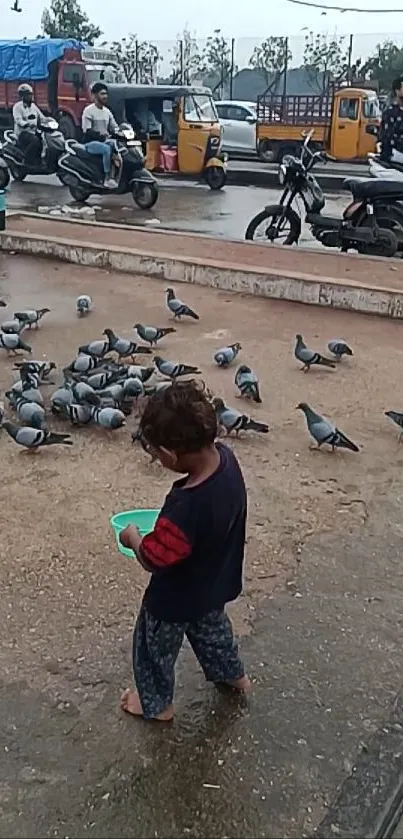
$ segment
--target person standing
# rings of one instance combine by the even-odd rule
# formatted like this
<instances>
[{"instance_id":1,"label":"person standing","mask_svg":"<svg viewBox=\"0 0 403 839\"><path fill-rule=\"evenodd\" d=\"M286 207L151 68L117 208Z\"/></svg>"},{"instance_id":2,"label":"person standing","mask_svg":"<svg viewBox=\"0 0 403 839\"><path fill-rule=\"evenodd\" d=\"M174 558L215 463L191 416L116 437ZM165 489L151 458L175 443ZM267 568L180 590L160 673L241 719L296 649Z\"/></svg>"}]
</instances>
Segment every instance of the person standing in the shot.
<instances>
[{"instance_id":1,"label":"person standing","mask_svg":"<svg viewBox=\"0 0 403 839\"><path fill-rule=\"evenodd\" d=\"M92 87L91 91L93 96L94 102L85 108L82 115L82 127L86 149L89 154L101 156L104 170L104 183L107 188L114 189L118 188L118 183L112 176L112 162L118 167L121 163L113 136L118 133L118 126L112 113L106 105L108 100L108 88L103 82L96 82Z\"/></svg>"},{"instance_id":2,"label":"person standing","mask_svg":"<svg viewBox=\"0 0 403 839\"><path fill-rule=\"evenodd\" d=\"M44 116L33 100L33 89L28 83L23 83L18 88L19 101L13 106L14 132L17 138L18 144L24 152L25 160L28 165L33 165L41 158L42 144L41 138L39 133Z\"/></svg>"},{"instance_id":3,"label":"person standing","mask_svg":"<svg viewBox=\"0 0 403 839\"><path fill-rule=\"evenodd\" d=\"M390 161L394 152L398 152L403 162L403 76L396 77L392 84L392 92L393 102L383 111L379 138L381 145L381 157L385 160Z\"/></svg>"}]
</instances>

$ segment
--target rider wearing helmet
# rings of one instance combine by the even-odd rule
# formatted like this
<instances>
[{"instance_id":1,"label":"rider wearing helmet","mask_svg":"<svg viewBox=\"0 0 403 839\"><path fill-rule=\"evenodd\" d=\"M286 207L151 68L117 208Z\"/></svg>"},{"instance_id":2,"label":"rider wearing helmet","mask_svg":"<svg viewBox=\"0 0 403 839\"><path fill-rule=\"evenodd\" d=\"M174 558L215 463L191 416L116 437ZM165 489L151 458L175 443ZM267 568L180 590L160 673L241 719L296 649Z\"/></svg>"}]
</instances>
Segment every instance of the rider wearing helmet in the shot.
<instances>
[{"instance_id":1,"label":"rider wearing helmet","mask_svg":"<svg viewBox=\"0 0 403 839\"><path fill-rule=\"evenodd\" d=\"M29 84L24 83L19 86L18 91L20 100L13 106L14 132L18 141L19 146L24 150L24 154L27 164L33 165L36 161L40 159L42 148L42 142L38 130L41 126L41 122L44 116L33 100L33 89Z\"/></svg>"}]
</instances>

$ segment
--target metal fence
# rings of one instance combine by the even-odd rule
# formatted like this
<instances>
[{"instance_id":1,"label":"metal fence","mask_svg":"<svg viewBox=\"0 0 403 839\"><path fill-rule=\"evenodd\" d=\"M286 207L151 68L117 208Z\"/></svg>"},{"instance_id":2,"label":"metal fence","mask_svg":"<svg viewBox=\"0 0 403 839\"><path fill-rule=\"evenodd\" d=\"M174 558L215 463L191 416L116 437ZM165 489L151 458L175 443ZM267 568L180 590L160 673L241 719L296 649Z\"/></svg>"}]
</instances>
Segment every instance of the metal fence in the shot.
<instances>
[{"instance_id":1,"label":"metal fence","mask_svg":"<svg viewBox=\"0 0 403 839\"><path fill-rule=\"evenodd\" d=\"M174 41L138 41L135 45L135 69L131 81L142 82L161 82L179 84L203 83L211 88L216 98L244 99L255 101L258 95L268 90L274 93L297 93L306 94L318 92L326 79L353 81L357 78L362 78L361 71L367 60L376 54L378 45L391 41L403 50L403 34L388 33L370 34L312 33L307 30L302 35L289 37L231 38L216 30L210 38L200 39L193 37L188 32L185 38Z\"/></svg>"}]
</instances>

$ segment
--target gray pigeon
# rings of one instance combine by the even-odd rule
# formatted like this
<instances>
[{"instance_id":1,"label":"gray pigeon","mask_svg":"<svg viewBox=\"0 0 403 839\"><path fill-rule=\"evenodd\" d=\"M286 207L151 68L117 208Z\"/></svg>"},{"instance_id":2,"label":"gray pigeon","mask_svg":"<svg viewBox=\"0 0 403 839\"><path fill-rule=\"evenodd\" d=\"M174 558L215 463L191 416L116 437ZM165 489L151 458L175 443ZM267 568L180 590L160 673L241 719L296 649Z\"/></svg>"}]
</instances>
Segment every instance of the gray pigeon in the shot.
<instances>
[{"instance_id":1,"label":"gray pigeon","mask_svg":"<svg viewBox=\"0 0 403 839\"><path fill-rule=\"evenodd\" d=\"M10 334L19 334L25 328L25 324L21 321L16 318L11 320L5 321L0 325L0 329L3 333Z\"/></svg>"},{"instance_id":2,"label":"gray pigeon","mask_svg":"<svg viewBox=\"0 0 403 839\"><path fill-rule=\"evenodd\" d=\"M18 413L18 418L23 425L29 426L37 429L41 429L45 427L45 409L40 405L38 403L26 400L23 395L14 394L13 391L9 391L4 395L9 399L10 405L16 409Z\"/></svg>"},{"instance_id":3,"label":"gray pigeon","mask_svg":"<svg viewBox=\"0 0 403 839\"><path fill-rule=\"evenodd\" d=\"M117 409L110 407L104 408L93 408L93 419L95 423L105 429L112 430L118 429L125 425L126 421L124 413Z\"/></svg>"},{"instance_id":4,"label":"gray pigeon","mask_svg":"<svg viewBox=\"0 0 403 839\"><path fill-rule=\"evenodd\" d=\"M95 369L98 365L98 361L95 357L85 353L81 353L64 369L74 373L87 373Z\"/></svg>"},{"instance_id":5,"label":"gray pigeon","mask_svg":"<svg viewBox=\"0 0 403 839\"><path fill-rule=\"evenodd\" d=\"M44 405L43 397L38 387L34 384L29 381L20 381L15 382L10 389L15 393L24 397L26 401L34 402L42 406Z\"/></svg>"},{"instance_id":6,"label":"gray pigeon","mask_svg":"<svg viewBox=\"0 0 403 839\"><path fill-rule=\"evenodd\" d=\"M91 386L87 382L79 381L71 385L71 388L74 400L79 404L88 403L86 404L97 406L99 405L101 400L99 396Z\"/></svg>"},{"instance_id":7,"label":"gray pigeon","mask_svg":"<svg viewBox=\"0 0 403 839\"><path fill-rule=\"evenodd\" d=\"M3 422L5 410L4 407L4 402L2 401L0 401L0 429L1 427Z\"/></svg>"},{"instance_id":8,"label":"gray pigeon","mask_svg":"<svg viewBox=\"0 0 403 839\"><path fill-rule=\"evenodd\" d=\"M167 388L168 387L172 386L173 380L169 379L164 381L155 381L152 383L145 383L145 396L151 396L158 392Z\"/></svg>"},{"instance_id":9,"label":"gray pigeon","mask_svg":"<svg viewBox=\"0 0 403 839\"><path fill-rule=\"evenodd\" d=\"M329 351L335 356L337 361L340 361L343 355L353 356L353 352L346 342L341 339L334 339L328 342L328 347Z\"/></svg>"},{"instance_id":10,"label":"gray pigeon","mask_svg":"<svg viewBox=\"0 0 403 839\"><path fill-rule=\"evenodd\" d=\"M123 384L120 383L112 384L106 389L104 390L97 391L101 400L102 407L106 406L105 402L106 403L112 403L112 407L120 407L124 399L124 389Z\"/></svg>"},{"instance_id":11,"label":"gray pigeon","mask_svg":"<svg viewBox=\"0 0 403 839\"><path fill-rule=\"evenodd\" d=\"M62 434L54 433L50 431L42 429L36 429L26 426L21 427L8 420L4 420L2 426L15 441L19 445L31 450L37 449L43 446L56 445L74 445L69 434Z\"/></svg>"},{"instance_id":12,"label":"gray pigeon","mask_svg":"<svg viewBox=\"0 0 403 839\"><path fill-rule=\"evenodd\" d=\"M60 387L55 391L51 394L50 399L51 409L53 414L58 414L62 413L65 407L72 404L74 400L73 394L71 389L67 387Z\"/></svg>"},{"instance_id":13,"label":"gray pigeon","mask_svg":"<svg viewBox=\"0 0 403 839\"><path fill-rule=\"evenodd\" d=\"M96 372L87 377L86 378L86 382L95 390L103 390L107 387L109 387L112 383L116 383L120 377L119 372L118 373L111 371L106 371L98 373Z\"/></svg>"},{"instance_id":14,"label":"gray pigeon","mask_svg":"<svg viewBox=\"0 0 403 839\"><path fill-rule=\"evenodd\" d=\"M126 398L133 398L137 399L145 394L145 390L144 383L140 379L135 377L132 377L125 380L123 384L124 394Z\"/></svg>"},{"instance_id":15,"label":"gray pigeon","mask_svg":"<svg viewBox=\"0 0 403 839\"><path fill-rule=\"evenodd\" d=\"M42 384L53 384L48 379L49 376L52 370L55 370L57 366L55 362L44 362L36 360L22 361L17 360L14 365L14 369L20 370L23 368L29 373L34 374L37 378Z\"/></svg>"},{"instance_id":16,"label":"gray pigeon","mask_svg":"<svg viewBox=\"0 0 403 839\"><path fill-rule=\"evenodd\" d=\"M309 432L316 441L319 449L324 444L329 444L332 448L333 453L337 447L349 449L354 452L359 452L359 447L346 437L340 430L327 420L312 410L306 402L297 404L297 409L302 410L305 415Z\"/></svg>"},{"instance_id":17,"label":"gray pigeon","mask_svg":"<svg viewBox=\"0 0 403 839\"><path fill-rule=\"evenodd\" d=\"M239 342L226 346L218 350L215 353L213 357L217 365L221 367L228 367L231 363L236 357L241 349L241 345Z\"/></svg>"},{"instance_id":18,"label":"gray pigeon","mask_svg":"<svg viewBox=\"0 0 403 839\"><path fill-rule=\"evenodd\" d=\"M106 328L103 333L108 337L110 350L116 352L119 359L129 357L134 358L135 354L151 354L152 350L148 347L143 347L130 340L116 336L112 329Z\"/></svg>"},{"instance_id":19,"label":"gray pigeon","mask_svg":"<svg viewBox=\"0 0 403 839\"><path fill-rule=\"evenodd\" d=\"M398 440L400 443L403 436L403 413L398 412L391 410L385 412L385 416L389 417L400 429L400 432Z\"/></svg>"},{"instance_id":20,"label":"gray pigeon","mask_svg":"<svg viewBox=\"0 0 403 839\"><path fill-rule=\"evenodd\" d=\"M0 332L0 347L6 350L9 355L12 351L15 354L17 350L21 350L30 353L32 352L32 348L26 343L22 339L19 334L9 334Z\"/></svg>"},{"instance_id":21,"label":"gray pigeon","mask_svg":"<svg viewBox=\"0 0 403 839\"><path fill-rule=\"evenodd\" d=\"M7 303L4 300L0 299L0 307L7 307Z\"/></svg>"},{"instance_id":22,"label":"gray pigeon","mask_svg":"<svg viewBox=\"0 0 403 839\"><path fill-rule=\"evenodd\" d=\"M173 379L186 375L200 374L200 372L197 367L180 363L176 363L162 358L158 356L154 356L154 362L159 372L163 375Z\"/></svg>"},{"instance_id":23,"label":"gray pigeon","mask_svg":"<svg viewBox=\"0 0 403 839\"><path fill-rule=\"evenodd\" d=\"M138 365L129 365L123 369L125 369L127 378L138 378L144 383L148 381L155 373L155 370L154 366L145 367Z\"/></svg>"},{"instance_id":24,"label":"gray pigeon","mask_svg":"<svg viewBox=\"0 0 403 839\"><path fill-rule=\"evenodd\" d=\"M304 372L308 372L311 365L318 365L335 368L335 362L324 357L317 352L310 350L305 344L301 335L297 333L296 338L296 343L294 353L296 358L303 363L303 368Z\"/></svg>"},{"instance_id":25,"label":"gray pigeon","mask_svg":"<svg viewBox=\"0 0 403 839\"><path fill-rule=\"evenodd\" d=\"M167 328L156 327L152 326L147 326L137 323L134 326L140 338L144 341L148 343L152 346L156 346L159 340L160 340L167 335L176 332L176 329L171 327Z\"/></svg>"},{"instance_id":26,"label":"gray pigeon","mask_svg":"<svg viewBox=\"0 0 403 839\"><path fill-rule=\"evenodd\" d=\"M180 319L183 316L187 316L199 321L199 316L191 309L178 298L175 295L175 291L171 288L166 288L167 300L167 305L170 310L174 315L174 318Z\"/></svg>"},{"instance_id":27,"label":"gray pigeon","mask_svg":"<svg viewBox=\"0 0 403 839\"><path fill-rule=\"evenodd\" d=\"M268 433L269 429L267 424L256 421L236 410L225 405L224 401L220 397L216 397L212 400L212 404L216 413L218 424L225 429L228 435L235 430L237 437L240 430L250 430L262 433Z\"/></svg>"},{"instance_id":28,"label":"gray pigeon","mask_svg":"<svg viewBox=\"0 0 403 839\"><path fill-rule=\"evenodd\" d=\"M246 365L240 365L235 376L235 383L240 392L241 396L251 399L257 403L261 403L262 401L260 396L259 383L258 378L251 368Z\"/></svg>"},{"instance_id":29,"label":"gray pigeon","mask_svg":"<svg viewBox=\"0 0 403 839\"><path fill-rule=\"evenodd\" d=\"M80 346L78 349L79 354L83 354L91 356L97 359L101 359L110 352L111 349L109 340L98 340L90 342L86 345Z\"/></svg>"},{"instance_id":30,"label":"gray pigeon","mask_svg":"<svg viewBox=\"0 0 403 839\"><path fill-rule=\"evenodd\" d=\"M92 299L89 295L84 294L77 296L76 305L76 309L78 316L82 316L86 315L91 311L92 307Z\"/></svg>"},{"instance_id":31,"label":"gray pigeon","mask_svg":"<svg viewBox=\"0 0 403 839\"><path fill-rule=\"evenodd\" d=\"M94 408L89 405L78 404L74 403L64 405L60 412L63 416L70 420L73 425L85 426L93 421L93 416Z\"/></svg>"},{"instance_id":32,"label":"gray pigeon","mask_svg":"<svg viewBox=\"0 0 403 839\"><path fill-rule=\"evenodd\" d=\"M14 317L20 321L26 326L30 329L34 324L37 329L39 324L39 323L45 314L50 312L51 310L47 307L39 309L30 309L14 313Z\"/></svg>"}]
</instances>

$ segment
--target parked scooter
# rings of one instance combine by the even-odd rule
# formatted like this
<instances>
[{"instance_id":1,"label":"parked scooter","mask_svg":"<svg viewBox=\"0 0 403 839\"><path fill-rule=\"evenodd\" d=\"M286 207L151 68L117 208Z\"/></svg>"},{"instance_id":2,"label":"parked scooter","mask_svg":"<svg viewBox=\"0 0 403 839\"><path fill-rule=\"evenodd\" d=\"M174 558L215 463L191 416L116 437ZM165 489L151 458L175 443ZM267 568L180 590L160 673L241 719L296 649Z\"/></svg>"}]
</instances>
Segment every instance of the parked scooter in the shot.
<instances>
[{"instance_id":1,"label":"parked scooter","mask_svg":"<svg viewBox=\"0 0 403 839\"><path fill-rule=\"evenodd\" d=\"M316 161L329 159L322 151L312 152L309 147L313 129L305 137L300 158L285 156L280 167L280 181L284 188L279 204L268 206L249 223L245 236L248 240L256 239L259 227L265 222L264 237L267 242L279 241L287 246L298 242L301 234L302 224L301 216L292 206L295 198L300 195L305 209L305 222L310 225L313 236L326 247L337 248L344 252L354 249L363 254L372 255L393 256L399 249L403 250L403 206L398 203L403 200L403 183L355 178L345 179L343 186L352 193L353 200L345 209L341 218L321 215L325 205L325 198L321 188L311 171Z\"/></svg>"},{"instance_id":2,"label":"parked scooter","mask_svg":"<svg viewBox=\"0 0 403 839\"><path fill-rule=\"evenodd\" d=\"M41 135L43 147L42 154L33 165L27 164L24 151L19 145L15 134L11 131L4 131L4 142L0 154L8 167L15 181L23 181L28 174L37 175L48 175L57 173L59 158L65 150L65 140L57 121L52 118L46 118L41 124ZM0 160L0 179L1 175L1 158Z\"/></svg>"},{"instance_id":3,"label":"parked scooter","mask_svg":"<svg viewBox=\"0 0 403 839\"><path fill-rule=\"evenodd\" d=\"M102 159L100 155L92 155L86 151L85 146L73 140L66 140L66 153L59 159L59 176L63 183L68 186L73 200L85 202L91 194L124 194L130 192L135 203L142 209L150 209L158 199L158 187L156 179L144 166L144 158L141 142L136 140L133 128L127 124L122 124L119 128L118 148L121 159L121 166L114 174L118 184L117 189L111 189L105 186Z\"/></svg>"},{"instance_id":4,"label":"parked scooter","mask_svg":"<svg viewBox=\"0 0 403 839\"><path fill-rule=\"evenodd\" d=\"M10 179L10 173L6 162L2 156L2 145L0 142L0 189L4 190L9 185Z\"/></svg>"}]
</instances>

